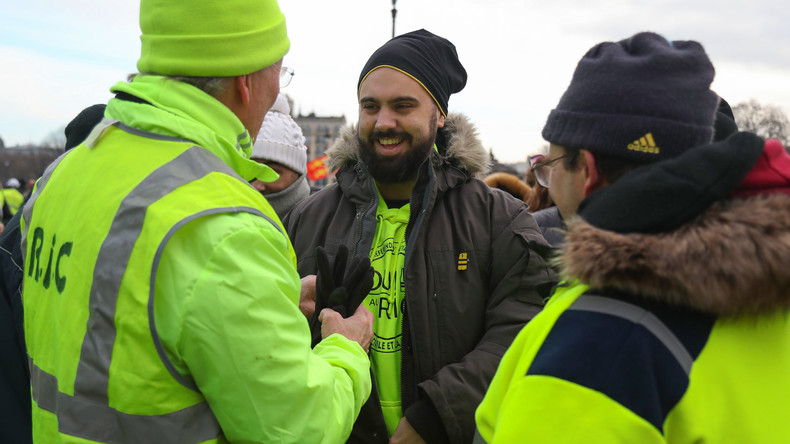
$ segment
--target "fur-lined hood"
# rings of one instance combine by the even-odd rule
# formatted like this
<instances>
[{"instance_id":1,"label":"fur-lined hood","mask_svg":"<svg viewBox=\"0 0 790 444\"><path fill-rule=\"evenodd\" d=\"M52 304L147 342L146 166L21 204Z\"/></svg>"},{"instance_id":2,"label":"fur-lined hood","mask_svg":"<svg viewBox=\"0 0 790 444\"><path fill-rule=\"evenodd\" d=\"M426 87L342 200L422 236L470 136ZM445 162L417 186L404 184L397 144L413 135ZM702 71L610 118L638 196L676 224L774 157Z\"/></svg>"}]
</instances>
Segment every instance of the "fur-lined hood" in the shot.
<instances>
[{"instance_id":1,"label":"fur-lined hood","mask_svg":"<svg viewBox=\"0 0 790 444\"><path fill-rule=\"evenodd\" d=\"M568 233L558 261L563 278L577 278L595 288L613 288L656 300L687 307L720 316L733 316L768 313L790 308L790 195L772 194L719 202L677 230L658 234L618 233L597 228L577 217L568 222Z\"/></svg>"},{"instance_id":2,"label":"fur-lined hood","mask_svg":"<svg viewBox=\"0 0 790 444\"><path fill-rule=\"evenodd\" d=\"M434 163L446 161L451 163L466 171L472 176L482 179L490 170L490 157L480 141L476 128L465 115L452 113L447 116L444 127L440 129L447 137L447 149L444 156L433 156ZM360 159L359 154L360 147L357 137L357 125L351 125L342 129L339 137L327 151L329 171L334 171L342 167L357 163Z\"/></svg>"},{"instance_id":3,"label":"fur-lined hood","mask_svg":"<svg viewBox=\"0 0 790 444\"><path fill-rule=\"evenodd\" d=\"M495 172L485 177L483 181L489 186L493 188L497 188L507 192L520 200L525 201L526 202L533 192L533 188L517 176L510 173L502 172Z\"/></svg>"}]
</instances>

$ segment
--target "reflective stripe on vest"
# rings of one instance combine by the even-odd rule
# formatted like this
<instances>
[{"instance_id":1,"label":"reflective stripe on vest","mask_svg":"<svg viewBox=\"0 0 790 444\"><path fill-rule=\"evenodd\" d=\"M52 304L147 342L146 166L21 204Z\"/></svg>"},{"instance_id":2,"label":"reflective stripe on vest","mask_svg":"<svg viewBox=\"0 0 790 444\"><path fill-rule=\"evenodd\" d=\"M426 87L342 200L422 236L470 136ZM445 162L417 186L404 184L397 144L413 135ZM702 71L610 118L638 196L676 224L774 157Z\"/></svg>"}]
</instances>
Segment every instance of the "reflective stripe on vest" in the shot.
<instances>
[{"instance_id":1,"label":"reflective stripe on vest","mask_svg":"<svg viewBox=\"0 0 790 444\"><path fill-rule=\"evenodd\" d=\"M108 234L101 245L90 291L88 328L82 343L75 381L73 396L59 392L57 378L37 367L30 357L32 396L38 406L57 415L60 433L103 442L199 442L219 438L221 429L208 404L204 401L181 410L160 415L138 415L121 412L110 406L108 397L110 364L116 333L114 320L121 282L135 244L140 235L148 206L182 186L214 172L218 172L238 177L236 173L205 149L193 146L154 171L125 196L113 220ZM198 217L211 213L249 212L264 217L280 230L277 224L258 210L250 207L214 208L191 216L175 224L166 235L157 250L151 275L149 301L149 327L159 355L168 370L178 382L196 391L196 385L179 373L167 357L155 328L153 314L153 302L156 270L165 244L180 227ZM36 191L24 209L23 251L27 251L26 240L35 201L65 154L49 166L40 180ZM106 121L102 124L125 125Z\"/></svg>"},{"instance_id":2,"label":"reflective stripe on vest","mask_svg":"<svg viewBox=\"0 0 790 444\"><path fill-rule=\"evenodd\" d=\"M150 281L150 287L148 309L150 330L158 353L164 364L173 377L183 385L195 391L199 391L195 383L190 379L185 378L176 368L167 355L164 346L161 341L155 326L154 306L155 282L156 275L163 251L169 239L184 225L198 218L212 214L226 213L243 211L255 214L262 217L268 221L285 236L285 234L273 220L258 210L253 208L245 207L235 207L233 208L217 208L201 212L184 219L180 221L171 228L158 247L151 272Z\"/></svg>"},{"instance_id":3,"label":"reflective stripe on vest","mask_svg":"<svg viewBox=\"0 0 790 444\"><path fill-rule=\"evenodd\" d=\"M645 309L623 301L604 297L589 295L581 295L567 310L575 310L601 313L622 318L643 326L659 340L675 358L685 373L689 375L694 360L684 345L666 325L654 315Z\"/></svg>"}]
</instances>

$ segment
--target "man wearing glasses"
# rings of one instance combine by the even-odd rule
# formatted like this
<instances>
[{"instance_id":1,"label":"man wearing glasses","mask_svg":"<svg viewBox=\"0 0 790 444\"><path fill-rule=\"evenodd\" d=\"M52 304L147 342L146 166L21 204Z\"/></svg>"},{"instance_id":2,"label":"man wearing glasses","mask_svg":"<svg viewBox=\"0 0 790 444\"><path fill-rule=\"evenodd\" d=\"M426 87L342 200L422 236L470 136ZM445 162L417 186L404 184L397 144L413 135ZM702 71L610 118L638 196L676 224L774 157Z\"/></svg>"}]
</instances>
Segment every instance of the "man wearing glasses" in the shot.
<instances>
[{"instance_id":1,"label":"man wearing glasses","mask_svg":"<svg viewBox=\"0 0 790 444\"><path fill-rule=\"evenodd\" d=\"M736 130L717 94L710 90L715 71L702 46L695 41L669 41L655 33L639 33L626 40L596 44L579 62L570 85L545 125L542 136L552 144L546 158L532 166L548 187L569 228L558 258L563 279L545 308L522 331L507 352L476 415L479 442L589 443L788 442L789 344L788 289L790 157L778 141L765 141L750 133L727 134Z\"/></svg>"},{"instance_id":2,"label":"man wearing glasses","mask_svg":"<svg viewBox=\"0 0 790 444\"><path fill-rule=\"evenodd\" d=\"M23 211L24 292L24 324L32 386L33 442L255 442L340 442L348 436L355 418L371 390L367 350L372 338L372 314L364 309L345 319L328 309L323 312L322 341L312 350L309 328L298 308L300 289L293 248L274 210L249 182L255 179L270 182L278 177L270 168L250 160L254 136L291 71L280 64L290 45L283 16L275 0L234 0L196 3L184 0L141 0L140 9L142 52L137 66L141 73L110 88L116 95L108 102L104 116L85 141L50 165Z\"/></svg>"},{"instance_id":3,"label":"man wearing glasses","mask_svg":"<svg viewBox=\"0 0 790 444\"><path fill-rule=\"evenodd\" d=\"M591 146L587 149L577 150L556 144L551 144L548 154L536 154L528 158L529 167L540 185L548 189L555 205L533 213L534 217L547 241L554 247L558 247L564 238L565 225L564 219L575 214L579 204L587 195L594 191L614 182L625 173L640 166L652 163L661 158L657 156L640 159L607 152ZM738 130L729 104L724 99L720 99L714 122L714 141L723 140ZM583 162L591 162L595 164L594 172L598 178L598 183L587 188L578 174L587 172L579 167ZM652 133L648 133L650 137L645 137L645 143L655 143ZM591 155L581 156L582 151Z\"/></svg>"}]
</instances>

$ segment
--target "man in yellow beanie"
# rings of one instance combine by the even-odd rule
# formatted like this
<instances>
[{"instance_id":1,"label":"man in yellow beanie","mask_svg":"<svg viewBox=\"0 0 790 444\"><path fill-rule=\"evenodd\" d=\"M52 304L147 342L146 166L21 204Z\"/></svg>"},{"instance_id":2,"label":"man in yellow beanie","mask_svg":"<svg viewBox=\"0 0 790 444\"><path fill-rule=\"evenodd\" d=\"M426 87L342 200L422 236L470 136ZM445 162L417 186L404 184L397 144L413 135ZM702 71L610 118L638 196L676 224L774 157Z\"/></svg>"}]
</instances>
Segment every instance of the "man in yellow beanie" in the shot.
<instances>
[{"instance_id":1,"label":"man in yellow beanie","mask_svg":"<svg viewBox=\"0 0 790 444\"><path fill-rule=\"evenodd\" d=\"M269 168L249 160L255 135L279 91L283 57L289 48L284 17L275 0L226 0L222 2L189 2L182 0L141 0L142 49L137 76L114 86L102 120L83 143L63 155L46 170L24 211L22 227L24 260L24 321L32 383L34 441L39 442L338 442L344 440L371 388L367 352L372 336L372 315L364 308L346 320L329 308L321 313L323 339L312 351L309 328L298 307L300 288L293 249L275 212L249 181L272 181L278 176ZM356 262L357 275L373 275L368 264Z\"/></svg>"}]
</instances>

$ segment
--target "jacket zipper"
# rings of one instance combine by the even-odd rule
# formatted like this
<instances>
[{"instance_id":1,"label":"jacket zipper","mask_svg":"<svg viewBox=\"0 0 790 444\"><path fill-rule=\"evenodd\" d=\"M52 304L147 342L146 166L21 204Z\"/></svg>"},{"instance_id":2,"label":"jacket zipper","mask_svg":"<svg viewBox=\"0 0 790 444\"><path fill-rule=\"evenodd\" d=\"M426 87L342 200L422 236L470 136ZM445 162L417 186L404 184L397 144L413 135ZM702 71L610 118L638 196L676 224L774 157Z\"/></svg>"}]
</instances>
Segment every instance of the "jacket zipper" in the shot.
<instances>
[{"instance_id":1,"label":"jacket zipper","mask_svg":"<svg viewBox=\"0 0 790 444\"><path fill-rule=\"evenodd\" d=\"M372 207L378 203L378 195L374 184L372 186L373 190L372 196L367 207L360 211L358 209L354 220L357 224L357 229L356 238L353 244L353 250L351 251L350 258L356 257L357 251L362 238L364 216ZM358 165L356 165L358 176L367 175L366 171Z\"/></svg>"},{"instance_id":2,"label":"jacket zipper","mask_svg":"<svg viewBox=\"0 0 790 444\"><path fill-rule=\"evenodd\" d=\"M411 359L412 366L414 366L416 361L413 356L413 348L411 342L409 325L407 321L408 304L407 302L408 286L406 276L406 269L414 247L414 242L409 242L408 237L410 233L409 227L412 222L412 212L410 207L409 219L407 223L407 228L404 237L407 244L403 270L404 288L403 305L405 309L401 311L402 352L401 355L401 402L402 414L405 414L406 398L406 384L404 359L405 355L404 352L408 352ZM434 187L434 183L433 170L430 164L428 170L429 180L423 192L423 200L419 215L417 215L416 220L420 221L419 225L411 228L412 231L416 230L412 240L417 240L429 206L426 200L430 200L431 193ZM411 202L415 196L413 191L409 202ZM409 397L408 400L413 403L414 400Z\"/></svg>"}]
</instances>

